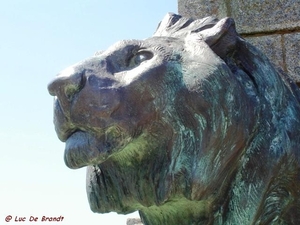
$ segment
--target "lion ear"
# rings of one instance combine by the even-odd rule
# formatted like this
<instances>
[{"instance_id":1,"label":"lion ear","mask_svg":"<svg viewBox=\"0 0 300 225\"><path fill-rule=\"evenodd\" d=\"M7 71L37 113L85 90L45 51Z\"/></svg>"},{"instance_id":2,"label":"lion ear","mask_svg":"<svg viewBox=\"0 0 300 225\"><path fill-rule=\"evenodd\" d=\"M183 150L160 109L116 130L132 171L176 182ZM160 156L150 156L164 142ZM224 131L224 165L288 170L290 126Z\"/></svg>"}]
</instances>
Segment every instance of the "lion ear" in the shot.
<instances>
[{"instance_id":1,"label":"lion ear","mask_svg":"<svg viewBox=\"0 0 300 225\"><path fill-rule=\"evenodd\" d=\"M235 21L231 18L226 18L219 20L213 17L207 17L200 19L195 20L191 18L186 18L176 14L168 13L159 24L157 29L153 36L164 36L180 38L189 41L201 40L207 43L215 53L222 58L223 58L230 52L235 48L238 37L235 27Z\"/></svg>"},{"instance_id":2,"label":"lion ear","mask_svg":"<svg viewBox=\"0 0 300 225\"><path fill-rule=\"evenodd\" d=\"M230 18L227 17L217 22L213 27L203 30L199 32L195 33L192 32L191 35L192 39L202 40L202 41L206 42L215 53L222 58L223 58L229 53L235 49L237 40L239 36L236 31L234 19Z\"/></svg>"}]
</instances>

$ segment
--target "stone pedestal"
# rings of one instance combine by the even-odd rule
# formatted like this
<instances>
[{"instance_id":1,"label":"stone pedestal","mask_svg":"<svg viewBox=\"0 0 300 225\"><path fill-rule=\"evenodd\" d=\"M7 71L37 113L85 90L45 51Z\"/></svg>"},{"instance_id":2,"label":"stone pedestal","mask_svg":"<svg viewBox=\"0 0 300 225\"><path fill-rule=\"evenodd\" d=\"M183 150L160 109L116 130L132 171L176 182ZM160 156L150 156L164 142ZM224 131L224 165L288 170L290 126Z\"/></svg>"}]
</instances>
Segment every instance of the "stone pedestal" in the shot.
<instances>
[{"instance_id":1,"label":"stone pedestal","mask_svg":"<svg viewBox=\"0 0 300 225\"><path fill-rule=\"evenodd\" d=\"M143 224L139 218L128 218L126 224L127 225L143 225Z\"/></svg>"}]
</instances>

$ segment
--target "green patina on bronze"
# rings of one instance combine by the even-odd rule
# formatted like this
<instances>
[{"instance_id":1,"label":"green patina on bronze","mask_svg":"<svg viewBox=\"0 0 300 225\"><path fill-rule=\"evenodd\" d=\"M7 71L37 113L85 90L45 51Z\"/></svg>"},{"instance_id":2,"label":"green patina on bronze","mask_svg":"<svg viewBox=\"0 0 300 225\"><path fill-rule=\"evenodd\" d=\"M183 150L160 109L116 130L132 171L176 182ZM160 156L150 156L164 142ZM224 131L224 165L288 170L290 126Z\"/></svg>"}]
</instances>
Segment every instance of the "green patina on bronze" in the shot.
<instances>
[{"instance_id":1,"label":"green patina on bronze","mask_svg":"<svg viewBox=\"0 0 300 225\"><path fill-rule=\"evenodd\" d=\"M249 224L300 224L300 93L298 87L285 75L278 72L265 56L236 33L234 21L229 18L218 20L210 17L194 20L169 13L160 24L153 37L143 40L130 40L118 42L107 50L77 64L62 72L49 85L49 93L55 96L54 124L59 138L66 142L65 161L67 166L74 169L87 166L87 194L91 210L98 213L115 212L125 214L139 210L144 225L185 225L212 224L216 225Z\"/></svg>"},{"instance_id":2,"label":"green patina on bronze","mask_svg":"<svg viewBox=\"0 0 300 225\"><path fill-rule=\"evenodd\" d=\"M148 208L143 208L141 209L143 217L151 218L151 221L145 221L145 223L158 224L196 224L196 223L209 215L210 211L211 203L209 200L196 201L192 201L187 199L183 197L178 197L178 198L170 200L160 207L156 206L152 206Z\"/></svg>"}]
</instances>

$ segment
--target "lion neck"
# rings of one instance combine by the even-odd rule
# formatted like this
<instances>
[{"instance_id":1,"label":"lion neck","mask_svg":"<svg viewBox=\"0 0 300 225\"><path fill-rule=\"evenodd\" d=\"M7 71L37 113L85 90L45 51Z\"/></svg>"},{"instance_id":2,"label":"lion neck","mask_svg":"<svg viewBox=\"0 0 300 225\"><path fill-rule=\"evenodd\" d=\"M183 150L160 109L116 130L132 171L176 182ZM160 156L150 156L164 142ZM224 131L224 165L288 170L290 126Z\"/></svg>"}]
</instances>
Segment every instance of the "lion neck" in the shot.
<instances>
[{"instance_id":1,"label":"lion neck","mask_svg":"<svg viewBox=\"0 0 300 225\"><path fill-rule=\"evenodd\" d=\"M300 172L299 163L299 141L297 135L299 129L290 134L293 139L286 137L287 131L285 128L286 124L279 125L281 118L276 120L271 116L261 118L260 125L255 133L255 137L251 141L240 161L240 165L229 190L226 194L227 198L214 214L214 224L269 224L273 223L284 224L298 224L300 221L295 222L293 219L299 210L300 204L298 200L300 197L299 189L300 183L299 176ZM265 118L273 118L272 122ZM289 123L286 118L286 123L291 124Z\"/></svg>"}]
</instances>

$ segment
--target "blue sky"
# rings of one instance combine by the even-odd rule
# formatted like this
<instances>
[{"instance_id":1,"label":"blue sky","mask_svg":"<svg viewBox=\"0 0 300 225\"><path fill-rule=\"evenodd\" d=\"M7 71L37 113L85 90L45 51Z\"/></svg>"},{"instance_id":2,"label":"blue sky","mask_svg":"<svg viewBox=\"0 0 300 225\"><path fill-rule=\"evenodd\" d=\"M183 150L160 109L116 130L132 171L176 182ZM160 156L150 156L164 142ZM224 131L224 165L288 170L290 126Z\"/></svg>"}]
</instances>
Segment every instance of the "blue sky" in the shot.
<instances>
[{"instance_id":1,"label":"blue sky","mask_svg":"<svg viewBox=\"0 0 300 225\"><path fill-rule=\"evenodd\" d=\"M52 122L52 105L53 99L47 92L47 84L62 69L92 55L97 51L106 49L115 42L122 39L143 39L152 35L160 21L167 12L177 12L177 0L130 1L112 0L106 1L102 0L10 0L0 2L0 50L1 86L0 90L1 98L0 103L1 115L0 119L1 127L0 131L1 157L0 176L2 180L0 188L0 224L4 223L6 216L11 215L12 219L9 224L35 224L29 221L31 216L38 217L39 221L43 216L54 217L63 216L64 220L58 224L66 225L85 224L93 225L106 224L126 224L126 216L120 216L116 214L95 214L90 211L85 192L85 169L73 170L69 169L64 165L63 158L64 144L57 139ZM13 221L17 218L26 217L26 222L21 223ZM128 217L136 217L136 213Z\"/></svg>"}]
</instances>

